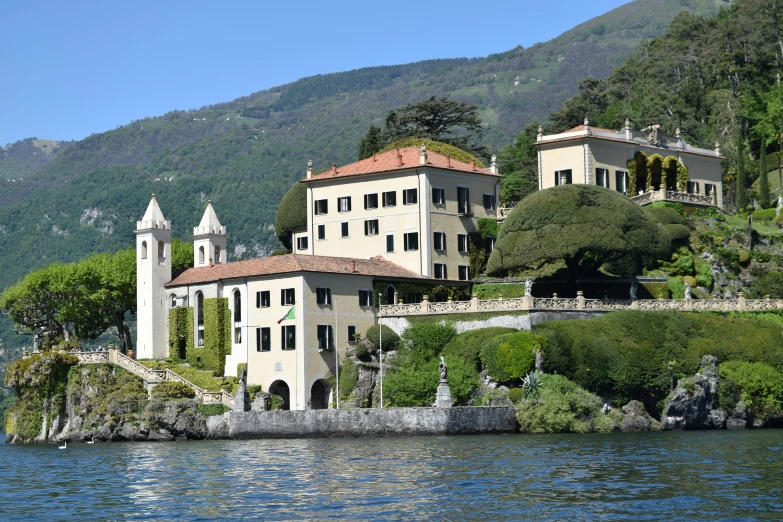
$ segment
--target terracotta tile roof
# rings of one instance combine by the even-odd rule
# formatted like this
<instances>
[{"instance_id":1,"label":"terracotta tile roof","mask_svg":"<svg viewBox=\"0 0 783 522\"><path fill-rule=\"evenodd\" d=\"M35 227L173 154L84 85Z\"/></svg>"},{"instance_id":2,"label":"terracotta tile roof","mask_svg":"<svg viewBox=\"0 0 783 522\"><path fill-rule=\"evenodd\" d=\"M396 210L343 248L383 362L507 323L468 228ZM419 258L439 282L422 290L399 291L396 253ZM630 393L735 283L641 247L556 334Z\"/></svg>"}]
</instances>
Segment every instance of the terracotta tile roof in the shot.
<instances>
[{"instance_id":1,"label":"terracotta tile roof","mask_svg":"<svg viewBox=\"0 0 783 522\"><path fill-rule=\"evenodd\" d=\"M400 166L397 157L397 150L393 150L353 163L315 175L310 179L303 179L302 182L319 181L350 176L371 174L420 167L420 149L416 147L411 147L398 150L403 159ZM427 165L449 170L501 177L501 174L493 174L490 169L475 167L471 167L470 163L465 163L435 152L427 150Z\"/></svg>"},{"instance_id":2,"label":"terracotta tile roof","mask_svg":"<svg viewBox=\"0 0 783 522\"><path fill-rule=\"evenodd\" d=\"M292 254L215 265L209 267L189 268L177 276L165 286L171 287L212 282L228 279L300 272L313 272L343 274L351 274L350 268L350 262L355 261L355 275L412 279L425 279L420 275L405 269L379 256L368 259L361 259Z\"/></svg>"}]
</instances>

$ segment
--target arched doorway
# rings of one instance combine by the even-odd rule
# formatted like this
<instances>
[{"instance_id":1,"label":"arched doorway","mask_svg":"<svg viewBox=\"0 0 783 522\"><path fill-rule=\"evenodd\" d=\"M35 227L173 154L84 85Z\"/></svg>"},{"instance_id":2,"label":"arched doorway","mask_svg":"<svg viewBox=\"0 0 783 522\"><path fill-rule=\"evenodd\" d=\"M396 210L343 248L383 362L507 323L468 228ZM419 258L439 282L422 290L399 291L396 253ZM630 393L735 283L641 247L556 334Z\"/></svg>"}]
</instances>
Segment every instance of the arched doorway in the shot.
<instances>
[{"instance_id":1,"label":"arched doorway","mask_svg":"<svg viewBox=\"0 0 783 522\"><path fill-rule=\"evenodd\" d=\"M290 395L289 386L283 381L279 380L273 382L269 389L269 393L281 397L283 401L283 406L279 409L286 410L290 410Z\"/></svg>"},{"instance_id":2,"label":"arched doorway","mask_svg":"<svg viewBox=\"0 0 783 522\"><path fill-rule=\"evenodd\" d=\"M311 390L310 409L328 409L328 401L330 388L327 382L323 380L318 380L313 383Z\"/></svg>"},{"instance_id":3,"label":"arched doorway","mask_svg":"<svg viewBox=\"0 0 783 522\"><path fill-rule=\"evenodd\" d=\"M386 298L387 304L396 304L397 300L396 299L396 289L393 285L389 285L386 290Z\"/></svg>"}]
</instances>

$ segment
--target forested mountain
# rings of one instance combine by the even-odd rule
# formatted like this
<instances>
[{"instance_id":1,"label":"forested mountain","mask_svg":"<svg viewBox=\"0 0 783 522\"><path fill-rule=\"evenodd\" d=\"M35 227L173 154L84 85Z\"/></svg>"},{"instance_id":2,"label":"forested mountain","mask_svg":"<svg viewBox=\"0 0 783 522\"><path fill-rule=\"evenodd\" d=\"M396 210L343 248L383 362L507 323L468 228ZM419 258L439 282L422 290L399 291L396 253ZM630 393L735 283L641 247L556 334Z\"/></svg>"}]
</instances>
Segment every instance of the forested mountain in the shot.
<instances>
[{"instance_id":1,"label":"forested mountain","mask_svg":"<svg viewBox=\"0 0 783 522\"><path fill-rule=\"evenodd\" d=\"M551 41L482 58L433 60L404 65L376 67L311 77L221 104L144 119L66 146L36 172L31 186L22 189L6 183L0 189L0 290L32 269L58 260L72 261L97 251L112 251L133 244L132 229L154 191L167 217L173 221L175 236L188 241L208 199L212 199L221 220L228 228L230 259L264 256L278 245L272 225L278 201L294 181L303 176L308 158L313 158L317 169L355 160L358 143L371 124L381 125L384 114L391 109L432 96L450 95L453 99L478 105L485 128L485 143L490 153L502 150L529 121L544 119L578 91L579 81L586 77L605 78L628 58L644 39L661 35L678 11L686 9L698 15L714 15L724 0L637 0L578 26ZM20 342L0 323L0 338L8 345Z\"/></svg>"}]
</instances>

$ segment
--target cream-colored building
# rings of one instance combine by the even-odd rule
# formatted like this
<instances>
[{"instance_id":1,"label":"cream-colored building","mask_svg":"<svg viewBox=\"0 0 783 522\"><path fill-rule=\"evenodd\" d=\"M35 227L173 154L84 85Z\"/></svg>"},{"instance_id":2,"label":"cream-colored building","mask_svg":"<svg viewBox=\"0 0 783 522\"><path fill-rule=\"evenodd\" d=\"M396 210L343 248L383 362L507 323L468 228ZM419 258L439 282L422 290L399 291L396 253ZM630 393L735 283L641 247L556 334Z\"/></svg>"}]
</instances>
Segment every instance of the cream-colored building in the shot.
<instances>
[{"instance_id":1,"label":"cream-colored building","mask_svg":"<svg viewBox=\"0 0 783 522\"><path fill-rule=\"evenodd\" d=\"M303 183L307 183L307 228L292 233L292 246L295 253L326 256L346 256L365 258L380 255L399 266L428 278L468 282L475 274L469 274L468 234L477 231L477 218L498 219L499 183L501 178L494 159L489 169L481 168L427 150L422 146L394 150L315 175L310 165Z\"/></svg>"},{"instance_id":2,"label":"cream-colored building","mask_svg":"<svg viewBox=\"0 0 783 522\"><path fill-rule=\"evenodd\" d=\"M638 131L632 129L629 122L619 131L591 127L586 120L584 124L558 134L544 135L541 129L537 138L539 190L563 184L591 184L601 186L627 194L642 204L657 200L681 201L697 204L723 206L721 166L722 157L717 143L715 150L702 149L688 144L677 132L675 136L663 135L658 125Z\"/></svg>"}]
</instances>

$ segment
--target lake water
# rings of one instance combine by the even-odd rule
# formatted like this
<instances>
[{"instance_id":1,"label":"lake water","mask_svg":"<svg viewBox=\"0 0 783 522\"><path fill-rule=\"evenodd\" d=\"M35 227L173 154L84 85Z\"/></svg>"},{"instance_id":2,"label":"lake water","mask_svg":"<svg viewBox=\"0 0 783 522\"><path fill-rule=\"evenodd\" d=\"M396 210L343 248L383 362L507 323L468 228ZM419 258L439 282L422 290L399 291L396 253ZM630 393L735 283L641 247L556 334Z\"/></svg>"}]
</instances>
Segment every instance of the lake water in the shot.
<instances>
[{"instance_id":1,"label":"lake water","mask_svg":"<svg viewBox=\"0 0 783 522\"><path fill-rule=\"evenodd\" d=\"M60 451L56 445L0 446L0 517L4 520L209 520L220 519L311 520L334 519L537 520L783 520L783 430L756 431L619 434L598 435L494 436L185 442L177 443L115 443L77 444Z\"/></svg>"}]
</instances>

